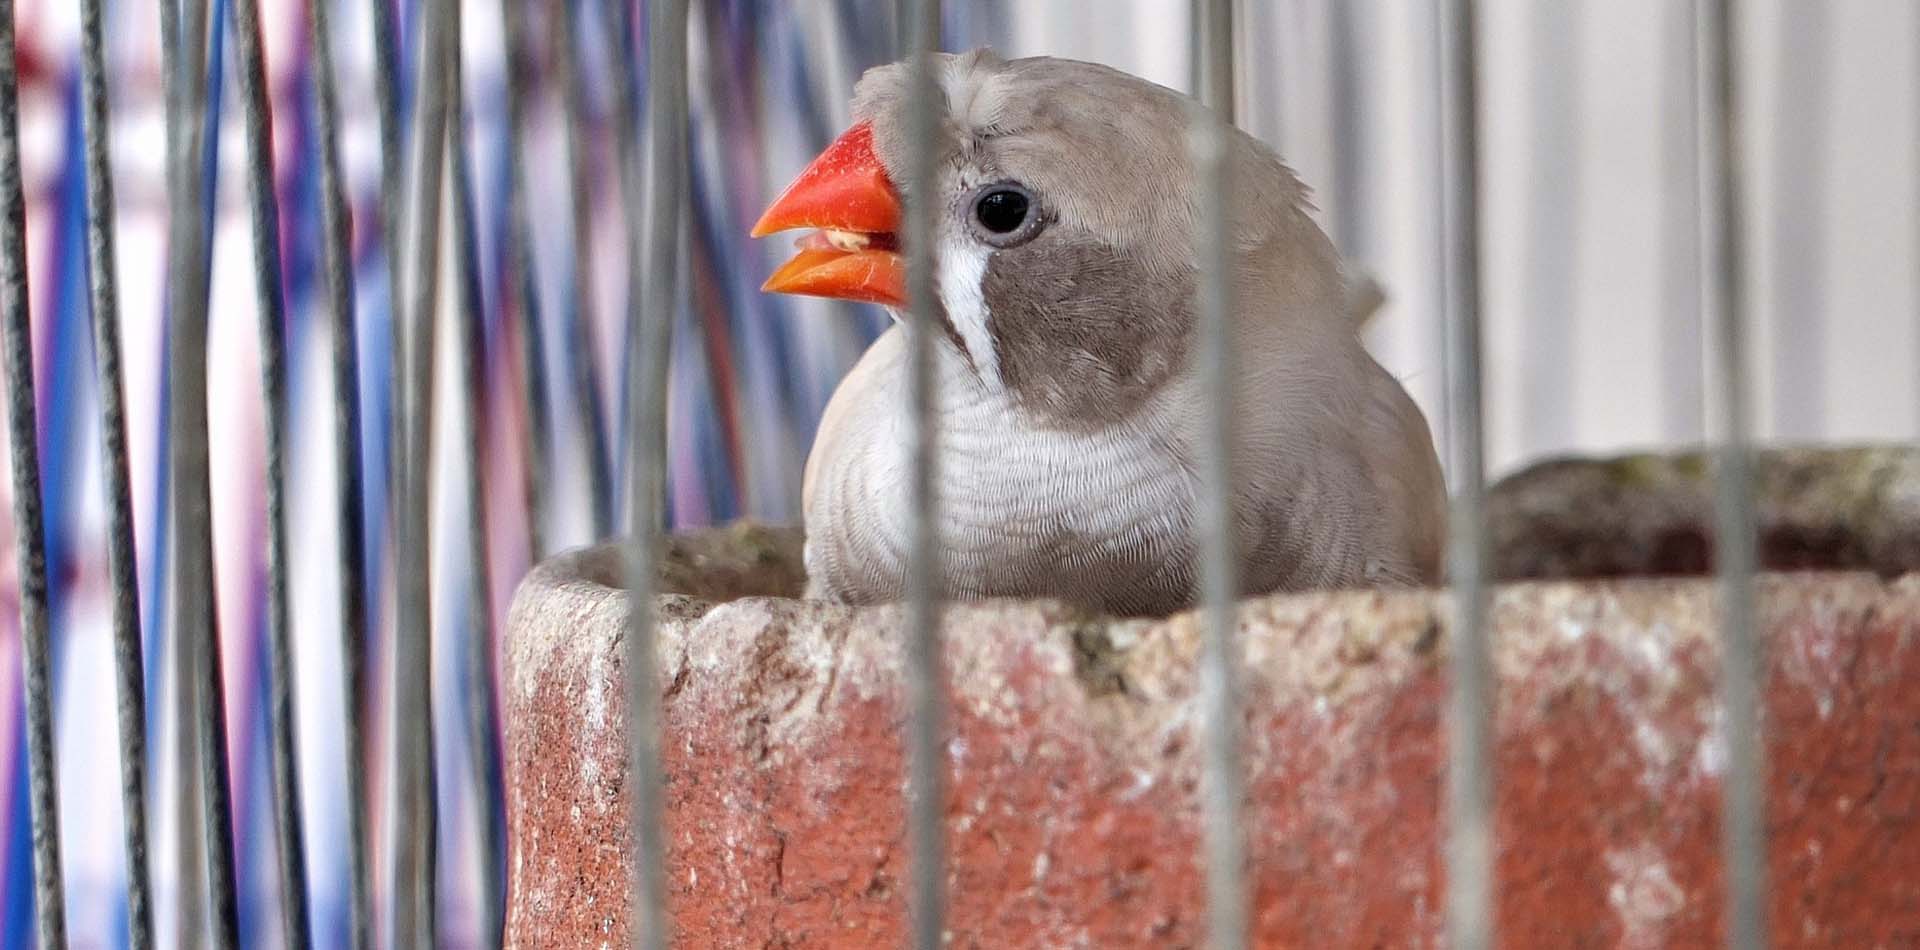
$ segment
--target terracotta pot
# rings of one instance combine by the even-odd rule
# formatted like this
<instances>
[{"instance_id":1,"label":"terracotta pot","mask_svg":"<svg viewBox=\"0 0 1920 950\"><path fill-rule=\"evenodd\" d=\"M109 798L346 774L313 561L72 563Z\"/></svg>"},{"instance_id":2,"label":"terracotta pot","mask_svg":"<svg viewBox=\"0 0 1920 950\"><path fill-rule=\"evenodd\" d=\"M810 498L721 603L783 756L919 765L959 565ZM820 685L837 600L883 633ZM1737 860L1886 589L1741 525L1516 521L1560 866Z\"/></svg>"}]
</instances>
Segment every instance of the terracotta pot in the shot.
<instances>
[{"instance_id":1,"label":"terracotta pot","mask_svg":"<svg viewBox=\"0 0 1920 950\"><path fill-rule=\"evenodd\" d=\"M676 947L900 946L905 934L902 659L898 608L851 609L784 598L800 586L795 532L738 526L676 540L660 632L671 906ZM944 620L952 711L948 821L951 944L963 947L1177 947L1203 943L1195 620L1113 620L1040 601L953 605ZM1710 946L1720 939L1722 881L1717 830L1721 752L1712 691L1716 667L1713 583L1692 578L1506 584L1496 590L1498 923L1503 946ZM1352 592L1262 598L1242 604L1254 946L1434 946L1441 940L1446 606L1443 594ZM1765 576L1759 583L1766 680L1772 932L1777 946L1875 947L1920 942L1920 579L1834 573ZM612 547L561 555L531 573L516 596L509 632L506 710L510 825L510 947L623 947L628 939L622 638L626 607ZM1495 493L1503 573L1640 573L1661 569L1659 548L1620 542L1626 536L1657 539L1701 511L1689 498L1711 485L1698 465L1650 460L1540 469ZM1816 522L1839 526L1821 550L1889 575L1912 565L1917 486L1910 452L1774 454L1762 468L1768 533L1820 538ZM1613 491L1588 505L1551 494L1541 477ZM1785 477L1796 463L1829 472L1825 489ZM1665 528L1632 492L1667 492ZM1514 548L1544 537L1559 554L1527 557ZM1873 468L1842 504L1834 478L1858 476ZM1639 472L1623 487L1592 466Z\"/></svg>"}]
</instances>

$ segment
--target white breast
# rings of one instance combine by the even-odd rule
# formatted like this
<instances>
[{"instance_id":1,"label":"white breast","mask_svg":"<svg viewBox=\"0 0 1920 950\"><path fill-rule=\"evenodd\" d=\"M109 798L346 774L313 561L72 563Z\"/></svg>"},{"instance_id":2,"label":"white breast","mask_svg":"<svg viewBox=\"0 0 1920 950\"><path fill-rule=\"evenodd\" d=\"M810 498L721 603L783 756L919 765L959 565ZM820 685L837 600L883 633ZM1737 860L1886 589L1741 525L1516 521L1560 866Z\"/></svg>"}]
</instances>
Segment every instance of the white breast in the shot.
<instances>
[{"instance_id":1,"label":"white breast","mask_svg":"<svg viewBox=\"0 0 1920 950\"><path fill-rule=\"evenodd\" d=\"M940 341L941 444L937 522L948 594L957 598L1052 596L1118 614L1161 614L1190 604L1196 567L1191 521L1197 487L1190 441L1201 416L1197 394L1182 380L1169 385L1121 424L1086 433L1040 427L970 368L958 350ZM1432 581L1438 578L1445 499L1440 473L1419 412L1396 382L1354 345L1351 354L1305 356L1247 346L1235 412L1234 508L1241 583L1248 592ZM858 604L895 600L902 594L906 545L911 525L906 337L896 328L879 339L834 393L809 459L805 492L808 564L813 595Z\"/></svg>"},{"instance_id":2,"label":"white breast","mask_svg":"<svg viewBox=\"0 0 1920 950\"><path fill-rule=\"evenodd\" d=\"M998 388L981 382L947 347L940 347L940 470L937 520L948 592L961 597L1053 595L1124 612L1153 610L1185 598L1190 589L1192 483L1176 427L1165 424L1168 413L1146 410L1133 423L1088 434L1034 428ZM813 449L807 490L808 559L817 594L863 604L898 597L912 509L909 498L908 407L905 336L897 327L878 340L836 393Z\"/></svg>"}]
</instances>

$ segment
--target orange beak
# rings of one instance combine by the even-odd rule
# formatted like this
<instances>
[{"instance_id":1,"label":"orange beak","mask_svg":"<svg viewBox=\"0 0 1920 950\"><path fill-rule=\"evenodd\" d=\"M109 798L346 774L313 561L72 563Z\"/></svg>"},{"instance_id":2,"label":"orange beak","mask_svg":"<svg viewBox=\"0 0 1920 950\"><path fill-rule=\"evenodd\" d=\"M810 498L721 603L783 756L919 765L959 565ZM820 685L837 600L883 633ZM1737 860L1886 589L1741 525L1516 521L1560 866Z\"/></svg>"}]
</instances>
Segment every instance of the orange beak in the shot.
<instances>
[{"instance_id":1,"label":"orange beak","mask_svg":"<svg viewBox=\"0 0 1920 950\"><path fill-rule=\"evenodd\" d=\"M750 233L754 238L797 228L821 229L798 242L799 252L764 282L763 291L807 295L902 306L906 303L904 264L898 250L897 233L901 215L900 202L873 148L871 126L864 122L854 125L807 166L765 212Z\"/></svg>"}]
</instances>

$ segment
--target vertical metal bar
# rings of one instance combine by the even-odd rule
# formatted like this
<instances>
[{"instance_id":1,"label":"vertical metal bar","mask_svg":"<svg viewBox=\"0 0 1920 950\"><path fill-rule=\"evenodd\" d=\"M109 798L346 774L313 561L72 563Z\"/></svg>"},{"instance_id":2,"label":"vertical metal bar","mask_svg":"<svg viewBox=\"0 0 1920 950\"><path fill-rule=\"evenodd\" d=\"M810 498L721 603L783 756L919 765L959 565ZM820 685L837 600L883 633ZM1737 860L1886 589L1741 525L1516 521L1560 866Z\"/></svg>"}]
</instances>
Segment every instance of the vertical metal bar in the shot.
<instances>
[{"instance_id":1,"label":"vertical metal bar","mask_svg":"<svg viewBox=\"0 0 1920 950\"><path fill-rule=\"evenodd\" d=\"M174 480L184 468L185 451L180 440L186 420L175 397L188 382L178 377L183 333L189 327L182 308L204 298L204 288L195 291L199 278L198 193L199 118L188 119L190 101L202 69L203 44L185 42L182 3L159 0L163 87L166 115L166 178L168 197L168 258L167 309L171 337L166 382L168 389L168 518L174 529L167 537L169 556L165 559L171 593L166 602L170 617L166 656L174 705L173 749L178 765L174 830L178 868L176 942L184 945L205 932L205 829L200 827L201 801L198 765L199 695L193 672L198 639L191 624L197 623L202 608L191 600L199 594L183 585L181 558L191 556L179 517L187 494Z\"/></svg>"},{"instance_id":2,"label":"vertical metal bar","mask_svg":"<svg viewBox=\"0 0 1920 950\"><path fill-rule=\"evenodd\" d=\"M330 22L333 0L311 0L308 24L314 67L314 90L320 173L324 297L332 340L336 474L337 483L336 520L339 559L343 706L345 713L345 773L350 893L349 947L354 950L371 947L371 896L367 846L368 813L365 732L363 723L367 628L364 517L365 488L360 460L361 436L357 320L350 241L351 223L340 170L337 103Z\"/></svg>"},{"instance_id":3,"label":"vertical metal bar","mask_svg":"<svg viewBox=\"0 0 1920 950\"><path fill-rule=\"evenodd\" d=\"M380 201L381 225L388 272L388 298L395 348L390 358L396 361L400 358L397 346L402 309L402 254L401 250L402 178L401 158L403 146L397 73L400 67L396 18L392 0L369 0L374 50L374 88L379 120L381 154ZM390 447L388 494L395 493L398 445ZM398 412L398 406L389 405L389 413ZM397 380L397 369L389 376Z\"/></svg>"},{"instance_id":4,"label":"vertical metal bar","mask_svg":"<svg viewBox=\"0 0 1920 950\"><path fill-rule=\"evenodd\" d=\"M430 530L434 345L437 320L441 205L447 146L450 59L461 38L458 0L434 0L423 7L408 162L404 302L398 380L402 388L395 418L400 491L396 506L398 608L394 673L396 827L400 836L394 853L394 937L397 946L436 946L437 817L432 713L431 534Z\"/></svg>"},{"instance_id":5,"label":"vertical metal bar","mask_svg":"<svg viewBox=\"0 0 1920 950\"><path fill-rule=\"evenodd\" d=\"M582 418L589 485L592 526L595 538L612 534L611 467L606 442L596 354L591 327L593 276L591 263L592 235L592 174L591 137L588 125L586 87L579 61L579 4L585 0L556 0L561 15L549 19L556 70L560 73L569 165L572 242L571 268L573 305L568 310L565 326L568 343L567 362L576 409ZM602 26L611 35L617 20L611 17Z\"/></svg>"},{"instance_id":6,"label":"vertical metal bar","mask_svg":"<svg viewBox=\"0 0 1920 950\"><path fill-rule=\"evenodd\" d=\"M1367 90L1359 66L1365 56L1362 44L1372 39L1364 28L1364 13L1343 0L1331 0L1326 7L1335 44L1330 99L1334 161L1330 170L1333 177L1334 212L1332 221L1335 243L1342 253L1356 256L1366 253L1371 246L1366 182L1370 171L1363 116L1368 103Z\"/></svg>"},{"instance_id":7,"label":"vertical metal bar","mask_svg":"<svg viewBox=\"0 0 1920 950\"><path fill-rule=\"evenodd\" d=\"M1239 592L1232 498L1234 359L1231 326L1233 307L1233 269L1229 220L1234 99L1233 0L1203 0L1194 6L1196 92L1203 107L1193 115L1190 145L1199 198L1195 240L1197 266L1197 369L1207 407L1203 426L1198 534L1205 613L1200 679L1204 736L1203 785L1209 945L1220 950L1239 950L1247 945L1247 911L1240 761L1237 618L1235 607Z\"/></svg>"},{"instance_id":8,"label":"vertical metal bar","mask_svg":"<svg viewBox=\"0 0 1920 950\"><path fill-rule=\"evenodd\" d=\"M268 645L270 669L271 773L284 941L291 948L309 946L305 850L299 778L288 582L289 543L286 510L286 455L289 433L285 361L285 311L280 248L280 217L273 169L271 107L266 81L258 0L232 0L230 21L235 39L248 154L248 177L257 299L262 386L264 406L268 537Z\"/></svg>"},{"instance_id":9,"label":"vertical metal bar","mask_svg":"<svg viewBox=\"0 0 1920 950\"><path fill-rule=\"evenodd\" d=\"M0 204L0 309L4 309L4 365L12 471L13 506L19 579L20 621L26 698L30 809L37 937L42 948L63 948L66 944L52 709L51 661L35 387L27 270L25 205L21 178L18 118L18 87L13 0L0 0Z\"/></svg>"},{"instance_id":10,"label":"vertical metal bar","mask_svg":"<svg viewBox=\"0 0 1920 950\"><path fill-rule=\"evenodd\" d=\"M941 101L934 74L933 51L939 39L940 0L911 0L906 12L910 85L904 243L908 252L908 305L904 323L909 352L911 474L909 500L914 513L907 542L906 604L908 729L908 792L913 945L921 950L934 950L944 945L946 906L945 744L946 692L939 613L942 590L938 527L939 463L936 292L933 251L938 210L936 171L942 145L934 112Z\"/></svg>"},{"instance_id":11,"label":"vertical metal bar","mask_svg":"<svg viewBox=\"0 0 1920 950\"><path fill-rule=\"evenodd\" d=\"M171 557L173 634L180 648L188 702L197 764L190 781L198 785L198 847L204 855L211 944L225 949L239 945L223 671L213 573L207 399L208 280L203 168L210 78L206 74L209 15L207 0L186 0L177 10L169 0L161 0L163 74L168 85L170 193L168 309L173 336L168 377L170 497L175 547ZM196 927L182 932L188 941L208 940ZM189 920L201 911L197 901L186 905Z\"/></svg>"},{"instance_id":12,"label":"vertical metal bar","mask_svg":"<svg viewBox=\"0 0 1920 950\"><path fill-rule=\"evenodd\" d=\"M1237 121L1237 71L1235 31L1244 25L1236 19L1236 0L1193 0L1190 11L1191 31L1189 49L1195 97L1220 122L1231 128ZM1198 120L1191 132L1203 132L1209 123Z\"/></svg>"},{"instance_id":13,"label":"vertical metal bar","mask_svg":"<svg viewBox=\"0 0 1920 950\"><path fill-rule=\"evenodd\" d=\"M124 841L128 882L128 941L132 950L145 950L152 945L151 887L147 865L146 758L145 686L121 355L114 228L115 206L110 160L110 129L102 27L102 0L81 0L90 305L96 368L96 384L101 402L102 464L109 512L107 546L113 594L112 613Z\"/></svg>"},{"instance_id":14,"label":"vertical metal bar","mask_svg":"<svg viewBox=\"0 0 1920 950\"><path fill-rule=\"evenodd\" d=\"M1448 774L1447 909L1450 946L1467 950L1490 948L1494 939L1492 776L1493 683L1487 616L1488 533L1485 516L1480 325L1476 23L1473 0L1449 0L1440 7L1440 47L1443 298L1454 488L1448 569L1453 590L1454 640L1448 714Z\"/></svg>"},{"instance_id":15,"label":"vertical metal bar","mask_svg":"<svg viewBox=\"0 0 1920 950\"><path fill-rule=\"evenodd\" d=\"M1766 772L1760 720L1759 683L1763 667L1755 631L1753 576L1756 569L1756 542L1751 475L1748 373L1745 333L1745 210L1742 199L1741 134L1736 41L1739 33L1732 0L1706 0L1701 19L1709 119L1704 125L1709 144L1705 191L1713 196L1714 217L1706 223L1703 245L1713 257L1710 310L1723 430L1716 466L1716 561L1720 582L1721 668L1719 685L1727 756L1723 778L1722 844L1727 881L1726 928L1729 947L1758 950L1767 943L1765 915L1766 847L1764 827Z\"/></svg>"},{"instance_id":16,"label":"vertical metal bar","mask_svg":"<svg viewBox=\"0 0 1920 950\"><path fill-rule=\"evenodd\" d=\"M1661 362L1663 434L1668 441L1682 443L1701 439L1705 414L1702 376L1704 364L1700 309L1702 289L1701 246L1702 200L1700 176L1700 115L1697 3L1685 2L1665 5L1661 29L1663 41L1663 72L1669 94L1664 97L1660 154L1662 186L1660 228L1660 287L1662 311L1666 317Z\"/></svg>"},{"instance_id":17,"label":"vertical metal bar","mask_svg":"<svg viewBox=\"0 0 1920 950\"><path fill-rule=\"evenodd\" d=\"M629 226L629 264L643 276L645 295L629 299L628 336L636 350L629 361L634 441L630 462L633 522L628 564L632 623L626 656L630 785L633 790L630 818L634 844L633 946L641 950L664 950L671 941L672 923L666 901L666 844L660 744L660 693L653 598L660 555L666 448L666 395L672 327L679 313L677 271L683 240L682 220L687 178L687 0L656 0L648 5L648 164L651 175L646 192L650 206L641 238L639 159L632 141L622 141L626 210Z\"/></svg>"},{"instance_id":18,"label":"vertical metal bar","mask_svg":"<svg viewBox=\"0 0 1920 950\"><path fill-rule=\"evenodd\" d=\"M641 178L640 140L636 132L639 98L638 75L632 64L639 59L635 44L636 23L631 4L624 0L605 0L602 11L606 42L605 57L612 72L609 84L612 97L611 119L624 196L630 203L627 211L629 227L625 289L628 311L634 312L646 298L648 281L642 264L646 252L640 230L640 212L645 200L645 184ZM622 433L621 439L632 439L632 405L624 404L627 431ZM639 343L630 324L624 342L630 349ZM629 471L624 489L632 490L634 475ZM637 507L628 509L627 516L630 520L637 517ZM630 363L626 372L636 372ZM628 498L629 503L636 506L638 502Z\"/></svg>"},{"instance_id":19,"label":"vertical metal bar","mask_svg":"<svg viewBox=\"0 0 1920 950\"><path fill-rule=\"evenodd\" d=\"M536 291L524 162L525 133L524 102L531 57L524 28L524 5L514 0L503 0L499 3L506 63L505 106L508 128L508 147L505 155L507 186L507 227L506 258L515 304L519 342L517 353L521 379L520 396L525 448L521 455L526 524L530 562L539 562L545 555L545 523L550 443L547 432L545 362L538 297Z\"/></svg>"},{"instance_id":20,"label":"vertical metal bar","mask_svg":"<svg viewBox=\"0 0 1920 950\"><path fill-rule=\"evenodd\" d=\"M380 223L387 266L389 367L386 379L389 441L384 476L389 511L399 501L403 447L399 442L402 387L403 286L403 182L402 156L406 144L402 127L397 73L401 69L397 19L392 0L369 0L374 52L374 89L379 118L381 166L380 189ZM397 520L388 519L394 547L398 547ZM420 43L418 49L433 45Z\"/></svg>"},{"instance_id":21,"label":"vertical metal bar","mask_svg":"<svg viewBox=\"0 0 1920 950\"><path fill-rule=\"evenodd\" d=\"M389 635L392 639L394 668L390 671L389 794L387 849L388 941L395 946L418 942L421 912L417 865L421 857L414 837L421 833L415 788L420 782L415 733L417 703L410 685L417 676L409 666L419 648L409 640L423 629L430 636L430 605L415 608L412 570L430 562L430 554L413 555L412 548L420 543L406 534L414 519L406 471L409 460L409 368L406 364L406 304L407 248L421 254L423 249L408 243L406 212L408 167L403 168L403 156L409 144L401 110L399 78L402 62L395 0L369 0L374 50L374 83L381 137L380 219L387 269L387 326L388 362L385 377L387 450L383 472L387 517L384 527L391 554L394 607ZM416 75L422 75L437 45L422 32L412 45ZM421 119L420 87L416 81L411 120L416 130ZM429 15L415 15L416 33ZM436 260L424 266L428 274L438 270ZM421 11L432 4L420 3L412 8Z\"/></svg>"},{"instance_id":22,"label":"vertical metal bar","mask_svg":"<svg viewBox=\"0 0 1920 950\"><path fill-rule=\"evenodd\" d=\"M492 589L482 466L486 457L481 420L487 401L484 315L479 291L469 165L466 155L466 126L463 52L456 44L449 56L451 114L449 118L451 189L454 239L458 249L453 310L462 327L457 341L464 401L456 444L473 448L461 454L469 534L467 549L467 643L465 674L470 779L479 805L476 832L481 898L478 926L481 947L501 947L504 902L499 829L495 819L503 811L499 783L499 756L495 741L496 681L494 675L495 633L492 621Z\"/></svg>"}]
</instances>

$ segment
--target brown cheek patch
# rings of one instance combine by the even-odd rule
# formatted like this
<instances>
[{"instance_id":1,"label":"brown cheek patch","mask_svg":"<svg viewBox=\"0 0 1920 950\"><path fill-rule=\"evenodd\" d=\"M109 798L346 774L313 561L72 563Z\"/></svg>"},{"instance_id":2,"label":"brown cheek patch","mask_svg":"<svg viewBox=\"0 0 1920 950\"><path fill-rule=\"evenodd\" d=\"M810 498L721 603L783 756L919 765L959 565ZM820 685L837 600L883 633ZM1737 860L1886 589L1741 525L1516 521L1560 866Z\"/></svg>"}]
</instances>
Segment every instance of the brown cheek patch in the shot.
<instances>
[{"instance_id":1,"label":"brown cheek patch","mask_svg":"<svg viewBox=\"0 0 1920 950\"><path fill-rule=\"evenodd\" d=\"M988 328L998 358L1001 379L1021 408L1062 429L1089 429L1116 422L1132 414L1176 372L1184 361L1191 318L1191 281L1183 276L1150 277L1114 250L1084 235L1055 231L1019 247L996 252L990 257L981 288L989 311Z\"/></svg>"}]
</instances>

